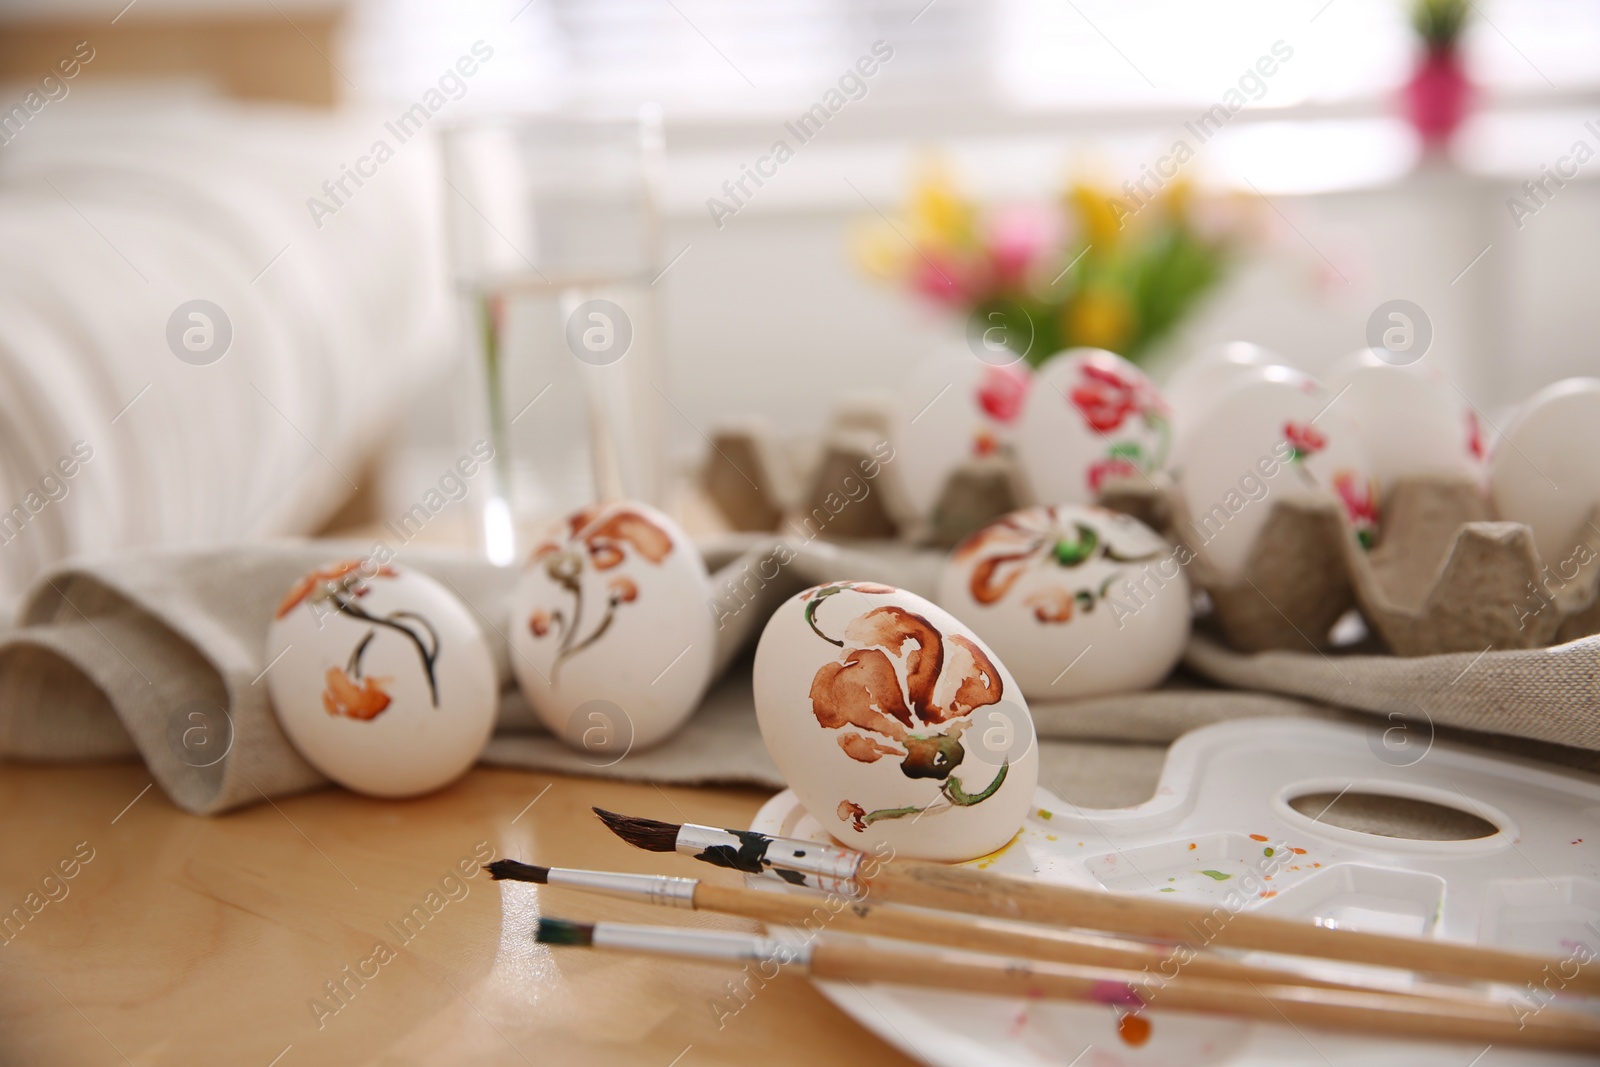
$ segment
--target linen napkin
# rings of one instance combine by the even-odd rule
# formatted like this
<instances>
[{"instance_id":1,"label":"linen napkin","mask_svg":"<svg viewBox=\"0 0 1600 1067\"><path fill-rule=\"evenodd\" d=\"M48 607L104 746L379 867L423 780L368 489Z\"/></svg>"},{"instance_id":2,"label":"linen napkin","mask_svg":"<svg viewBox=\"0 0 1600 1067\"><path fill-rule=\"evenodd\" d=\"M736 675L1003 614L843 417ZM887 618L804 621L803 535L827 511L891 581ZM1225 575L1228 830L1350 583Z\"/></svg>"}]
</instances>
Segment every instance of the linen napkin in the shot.
<instances>
[{"instance_id":1,"label":"linen napkin","mask_svg":"<svg viewBox=\"0 0 1600 1067\"><path fill-rule=\"evenodd\" d=\"M299 754L278 726L266 692L267 627L283 592L301 575L332 560L362 557L371 547L359 543L284 541L211 549L151 549L60 567L44 575L26 594L15 627L0 637L0 758L42 761L142 758L169 798L189 812L210 815L327 783ZM544 732L511 681L506 618L514 575L468 554L407 548L399 562L438 578L470 607L494 656L503 695L496 732L482 758L487 764L677 784L739 783L776 789L784 786L760 739L751 698L748 650L776 604L818 582L847 578L885 582L923 593L931 591L941 556L890 548L852 549L816 542L786 548L791 560L767 580L776 539L758 534L703 546L717 598L716 682L686 727L665 743L604 765ZM1349 714L1303 697L1337 698L1340 693L1241 692L1211 688L1180 673L1156 691L1083 700L1032 703L1041 751L1041 782L1072 801L1104 808L1138 803L1153 790L1167 743L1189 729L1225 719L1268 715L1337 716ZM1465 716L1460 723L1577 745L1590 735L1489 716ZM1573 764L1589 755L1544 745L1535 754ZM1218 668L1214 651L1190 652L1207 673ZM1269 668L1260 688L1283 688ZM199 721L207 732L200 747L191 732ZM195 708L217 712L195 719Z\"/></svg>"}]
</instances>

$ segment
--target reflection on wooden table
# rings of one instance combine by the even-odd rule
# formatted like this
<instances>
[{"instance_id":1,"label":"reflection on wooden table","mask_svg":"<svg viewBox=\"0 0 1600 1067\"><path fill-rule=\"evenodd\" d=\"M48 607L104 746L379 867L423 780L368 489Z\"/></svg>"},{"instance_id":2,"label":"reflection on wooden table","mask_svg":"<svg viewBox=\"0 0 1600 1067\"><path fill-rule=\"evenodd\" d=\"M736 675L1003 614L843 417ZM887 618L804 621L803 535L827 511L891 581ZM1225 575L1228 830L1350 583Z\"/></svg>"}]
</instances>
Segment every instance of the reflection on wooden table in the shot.
<instances>
[{"instance_id":1,"label":"reflection on wooden table","mask_svg":"<svg viewBox=\"0 0 1600 1067\"><path fill-rule=\"evenodd\" d=\"M0 1060L7 1063L300 1065L305 1064L612 1064L656 1067L764 1063L891 1064L909 1062L839 1012L804 980L786 976L733 993L731 968L548 948L533 944L528 923L536 915L752 928L720 916L643 907L552 888L493 883L476 865L501 855L548 864L733 879L686 858L637 853L604 830L589 812L591 804L670 820L746 826L764 797L753 791L671 788L478 768L442 792L414 801L375 801L332 788L210 819L177 811L137 763L59 768L11 765L0 776L0 919Z\"/></svg>"}]
</instances>

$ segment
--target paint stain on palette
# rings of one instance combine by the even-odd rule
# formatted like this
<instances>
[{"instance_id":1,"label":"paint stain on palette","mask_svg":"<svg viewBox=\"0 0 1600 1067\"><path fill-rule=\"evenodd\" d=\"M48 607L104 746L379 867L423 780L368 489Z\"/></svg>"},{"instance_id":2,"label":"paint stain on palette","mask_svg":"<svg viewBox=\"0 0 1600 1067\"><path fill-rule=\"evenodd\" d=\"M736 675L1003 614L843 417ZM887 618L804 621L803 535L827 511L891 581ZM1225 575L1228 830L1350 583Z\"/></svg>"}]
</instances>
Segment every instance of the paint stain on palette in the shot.
<instances>
[{"instance_id":1,"label":"paint stain on palette","mask_svg":"<svg viewBox=\"0 0 1600 1067\"><path fill-rule=\"evenodd\" d=\"M1091 504L1102 486L1113 479L1134 477L1166 469L1171 453L1170 407L1152 382L1135 365L1106 350L1078 348L1054 355L1037 370L1016 434L1016 449L1036 500L1052 503Z\"/></svg>"},{"instance_id":2,"label":"paint stain on palette","mask_svg":"<svg viewBox=\"0 0 1600 1067\"><path fill-rule=\"evenodd\" d=\"M786 601L766 624L757 651L752 679L757 715L767 750L799 800L835 838L862 850L886 843L902 856L941 860L968 860L1002 849L1022 827L1037 782L1038 758L1030 713L1013 677L971 629L931 602L903 590L871 582L836 582L812 588Z\"/></svg>"}]
</instances>

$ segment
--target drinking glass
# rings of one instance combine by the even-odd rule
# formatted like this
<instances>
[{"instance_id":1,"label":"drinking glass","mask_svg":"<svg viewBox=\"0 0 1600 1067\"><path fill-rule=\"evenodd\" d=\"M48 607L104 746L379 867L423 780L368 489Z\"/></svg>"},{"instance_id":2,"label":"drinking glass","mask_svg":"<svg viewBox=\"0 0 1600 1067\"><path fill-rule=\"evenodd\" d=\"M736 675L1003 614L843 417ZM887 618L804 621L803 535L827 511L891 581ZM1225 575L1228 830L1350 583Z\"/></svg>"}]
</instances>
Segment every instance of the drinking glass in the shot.
<instances>
[{"instance_id":1,"label":"drinking glass","mask_svg":"<svg viewBox=\"0 0 1600 1067\"><path fill-rule=\"evenodd\" d=\"M494 449L485 493L474 510L480 544L491 562L510 563L532 527L596 499L623 497L658 503L662 492L660 394L654 385L656 311L651 286L658 260L657 190L661 151L659 111L652 106L627 119L527 116L478 121L449 131L444 140L448 232L474 378L469 404L471 420Z\"/></svg>"}]
</instances>

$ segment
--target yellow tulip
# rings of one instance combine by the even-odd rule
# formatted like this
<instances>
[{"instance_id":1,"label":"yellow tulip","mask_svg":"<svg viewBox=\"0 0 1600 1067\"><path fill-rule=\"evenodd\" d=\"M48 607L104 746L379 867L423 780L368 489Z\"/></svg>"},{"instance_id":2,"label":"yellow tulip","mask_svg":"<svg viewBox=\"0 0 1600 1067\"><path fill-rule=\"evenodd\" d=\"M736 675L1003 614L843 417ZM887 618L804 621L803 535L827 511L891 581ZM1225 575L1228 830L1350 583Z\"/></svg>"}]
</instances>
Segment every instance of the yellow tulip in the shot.
<instances>
[{"instance_id":1,"label":"yellow tulip","mask_svg":"<svg viewBox=\"0 0 1600 1067\"><path fill-rule=\"evenodd\" d=\"M1158 195L1158 201L1164 214L1173 221L1182 222L1187 216L1195 195L1193 183L1188 178L1178 178L1169 183Z\"/></svg>"},{"instance_id":2,"label":"yellow tulip","mask_svg":"<svg viewBox=\"0 0 1600 1067\"><path fill-rule=\"evenodd\" d=\"M936 162L925 165L913 189L908 207L913 241L948 248L958 248L971 244L974 238L974 208L963 196L947 167Z\"/></svg>"},{"instance_id":3,"label":"yellow tulip","mask_svg":"<svg viewBox=\"0 0 1600 1067\"><path fill-rule=\"evenodd\" d=\"M1068 200L1078 215L1086 240L1098 250L1107 250L1117 242L1120 230L1117 213L1111 204L1111 196L1102 190L1083 182L1074 182L1068 192Z\"/></svg>"},{"instance_id":4,"label":"yellow tulip","mask_svg":"<svg viewBox=\"0 0 1600 1067\"><path fill-rule=\"evenodd\" d=\"M1119 290L1102 287L1096 287L1082 292L1064 307L1064 323L1066 336L1072 344L1120 351L1130 336L1133 323L1133 312L1127 296Z\"/></svg>"}]
</instances>

